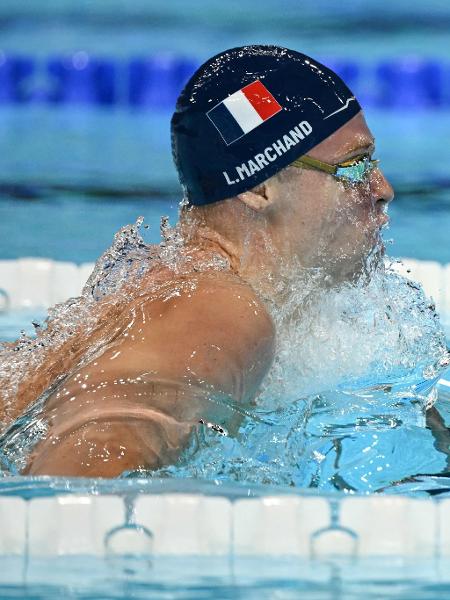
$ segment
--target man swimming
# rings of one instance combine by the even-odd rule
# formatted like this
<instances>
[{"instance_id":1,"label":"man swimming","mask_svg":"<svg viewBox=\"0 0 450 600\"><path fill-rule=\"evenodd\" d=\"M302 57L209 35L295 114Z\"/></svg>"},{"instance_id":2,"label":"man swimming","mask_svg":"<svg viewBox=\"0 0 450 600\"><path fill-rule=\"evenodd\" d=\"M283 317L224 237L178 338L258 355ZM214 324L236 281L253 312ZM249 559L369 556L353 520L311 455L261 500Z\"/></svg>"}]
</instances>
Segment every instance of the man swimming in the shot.
<instances>
[{"instance_id":1,"label":"man swimming","mask_svg":"<svg viewBox=\"0 0 450 600\"><path fill-rule=\"evenodd\" d=\"M174 462L188 442L194 429L212 423L233 435L238 431L242 412L251 409L274 358L277 333L266 303L283 303L283 282L298 269L321 269L326 287L361 277L375 248L381 253L380 230L387 221L385 210L394 193L373 158L374 140L355 97L337 75L313 59L297 52L273 46L250 46L226 51L210 59L193 75L180 96L172 122L173 154L185 195L178 228L182 243L170 264L157 247L152 250L152 267L140 279L137 287L130 284L119 300L112 295L98 300L98 325L91 330L75 332L56 352L49 348L44 367L25 373L14 402L3 404L3 420L7 425L40 397L44 399L42 411L43 434L28 458L23 474L114 477L134 469L154 469Z\"/></svg>"}]
</instances>

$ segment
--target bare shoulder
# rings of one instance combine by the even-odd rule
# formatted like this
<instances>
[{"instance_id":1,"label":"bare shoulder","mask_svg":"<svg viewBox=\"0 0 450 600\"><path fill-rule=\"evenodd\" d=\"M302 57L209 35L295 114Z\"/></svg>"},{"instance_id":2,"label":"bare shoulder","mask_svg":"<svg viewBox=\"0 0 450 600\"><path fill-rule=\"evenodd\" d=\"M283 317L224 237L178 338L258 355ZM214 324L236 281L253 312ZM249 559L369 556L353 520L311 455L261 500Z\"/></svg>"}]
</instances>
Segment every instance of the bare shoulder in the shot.
<instances>
[{"instance_id":1,"label":"bare shoulder","mask_svg":"<svg viewBox=\"0 0 450 600\"><path fill-rule=\"evenodd\" d=\"M220 273L203 274L183 279L181 285L172 284L173 293L170 299L165 301L167 308L175 318L175 309L182 309L185 318L189 316L194 320L208 321L211 326L217 323L219 327L224 324L234 324L242 327L245 332L258 332L270 335L273 331L273 322L263 302L249 285L235 275Z\"/></svg>"},{"instance_id":2,"label":"bare shoulder","mask_svg":"<svg viewBox=\"0 0 450 600\"><path fill-rule=\"evenodd\" d=\"M142 308L146 315L146 338L151 360L158 364L158 371L169 371L169 376L181 375L197 382L206 381L226 393L230 393L238 399L252 396L257 390L273 359L275 332L273 322L263 302L249 285L233 275L220 273L196 274L170 283L158 298L147 301Z\"/></svg>"},{"instance_id":3,"label":"bare shoulder","mask_svg":"<svg viewBox=\"0 0 450 600\"><path fill-rule=\"evenodd\" d=\"M220 335L227 339L233 340L233 346L242 345L247 352L254 343L266 343L274 339L274 327L272 319L263 302L251 287L236 276L219 272L189 277L178 283L173 282L163 301L162 313L164 328L168 327L170 321L179 332L187 330L194 336L203 336ZM161 306L155 306L156 312Z\"/></svg>"}]
</instances>

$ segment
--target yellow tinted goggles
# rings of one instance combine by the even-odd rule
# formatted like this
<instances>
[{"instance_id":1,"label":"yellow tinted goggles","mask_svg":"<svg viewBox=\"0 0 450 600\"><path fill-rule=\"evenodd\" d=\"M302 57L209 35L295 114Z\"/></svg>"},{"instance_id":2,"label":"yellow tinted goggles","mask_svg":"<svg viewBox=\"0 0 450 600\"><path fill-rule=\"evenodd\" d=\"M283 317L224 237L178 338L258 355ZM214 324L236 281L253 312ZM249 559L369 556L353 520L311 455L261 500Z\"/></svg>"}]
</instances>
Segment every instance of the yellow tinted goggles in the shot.
<instances>
[{"instance_id":1,"label":"yellow tinted goggles","mask_svg":"<svg viewBox=\"0 0 450 600\"><path fill-rule=\"evenodd\" d=\"M308 168L324 172L332 175L337 179L353 183L361 183L366 181L373 169L377 167L379 160L370 159L367 155L356 159L352 159L335 165L324 162L306 155L305 155L292 162L291 166Z\"/></svg>"}]
</instances>

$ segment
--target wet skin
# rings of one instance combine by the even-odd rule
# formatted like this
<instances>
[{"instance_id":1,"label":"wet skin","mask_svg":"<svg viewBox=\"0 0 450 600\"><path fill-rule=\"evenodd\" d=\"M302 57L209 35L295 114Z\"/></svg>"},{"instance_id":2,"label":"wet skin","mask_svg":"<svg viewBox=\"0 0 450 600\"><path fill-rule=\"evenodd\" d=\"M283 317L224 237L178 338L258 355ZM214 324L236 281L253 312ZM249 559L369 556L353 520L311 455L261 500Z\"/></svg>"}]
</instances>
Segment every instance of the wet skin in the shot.
<instances>
[{"instance_id":1,"label":"wet skin","mask_svg":"<svg viewBox=\"0 0 450 600\"><path fill-rule=\"evenodd\" d=\"M268 181L267 185L275 209L272 239L277 248L286 258L297 256L303 267L323 267L327 269L335 282L348 280L361 270L362 263L379 239L380 229L389 222L384 209L393 198L393 190L380 169L376 168L365 183L353 185L339 181L330 175L319 171L290 166L281 173L279 177ZM336 164L365 155L372 158L374 151L374 140L361 111L344 126L310 151L307 155L331 164Z\"/></svg>"},{"instance_id":2,"label":"wet skin","mask_svg":"<svg viewBox=\"0 0 450 600\"><path fill-rule=\"evenodd\" d=\"M210 250L228 259L231 266L229 270L202 273L188 272L180 276L168 270L163 294L132 300L114 323L104 321L105 337L110 340L90 361L66 362L65 373L70 373L46 401L43 417L48 423L47 435L34 449L24 473L33 474L115 477L124 471L142 468L152 469L174 462L200 419L220 424L234 434L240 423L239 413L230 409L230 402L242 407L251 406L274 357L276 331L265 304L257 293L269 279L268 294L276 285L279 266L297 258L305 267L330 265L335 281L352 278L376 241L379 230L386 220L382 207L392 199L392 189L379 170L374 170L368 183L350 189L328 174L289 167L257 189L226 202L233 208L244 206L247 221L240 215L233 227L233 240L227 238L220 226L208 241ZM373 139L361 112L333 135L310 151L311 156L333 164L372 151Z\"/></svg>"},{"instance_id":3,"label":"wet skin","mask_svg":"<svg viewBox=\"0 0 450 600\"><path fill-rule=\"evenodd\" d=\"M239 423L240 415L229 407L231 401L243 407L250 404L272 360L274 335L272 322L265 308L250 287L232 275L225 273L211 277L198 275L173 281L160 298L135 301L112 326L119 332L96 358L74 371L47 400L43 417L49 423L49 434L35 448L25 472L29 474L72 475L114 477L127 470L155 468L174 461L200 419L222 425L233 435Z\"/></svg>"}]
</instances>

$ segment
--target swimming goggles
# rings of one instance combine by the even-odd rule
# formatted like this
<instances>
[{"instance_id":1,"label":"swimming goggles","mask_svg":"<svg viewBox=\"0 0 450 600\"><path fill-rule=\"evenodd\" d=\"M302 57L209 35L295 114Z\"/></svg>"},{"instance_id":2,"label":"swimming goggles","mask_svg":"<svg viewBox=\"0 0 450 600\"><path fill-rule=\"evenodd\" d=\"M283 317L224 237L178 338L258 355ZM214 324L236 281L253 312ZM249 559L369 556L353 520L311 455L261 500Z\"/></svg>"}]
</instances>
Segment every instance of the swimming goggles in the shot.
<instances>
[{"instance_id":1,"label":"swimming goggles","mask_svg":"<svg viewBox=\"0 0 450 600\"><path fill-rule=\"evenodd\" d=\"M291 162L291 165L299 168L304 167L328 173L341 181L353 183L362 183L366 181L373 169L377 167L379 160L374 160L366 156L354 159L333 165L305 155Z\"/></svg>"}]
</instances>

